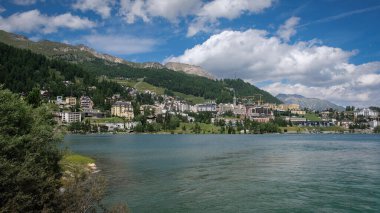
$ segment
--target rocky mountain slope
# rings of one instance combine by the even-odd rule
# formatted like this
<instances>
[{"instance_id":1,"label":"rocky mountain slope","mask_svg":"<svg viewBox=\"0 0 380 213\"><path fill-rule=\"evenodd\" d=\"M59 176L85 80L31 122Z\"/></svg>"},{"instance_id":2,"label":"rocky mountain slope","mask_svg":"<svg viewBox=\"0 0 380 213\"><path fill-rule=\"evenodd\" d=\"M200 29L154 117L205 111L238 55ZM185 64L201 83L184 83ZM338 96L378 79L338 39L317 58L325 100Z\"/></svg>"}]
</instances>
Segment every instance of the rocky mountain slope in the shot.
<instances>
[{"instance_id":1,"label":"rocky mountain slope","mask_svg":"<svg viewBox=\"0 0 380 213\"><path fill-rule=\"evenodd\" d=\"M93 61L97 59L105 60L105 62L112 63L125 64L137 68L169 69L171 70L184 72L188 74L196 75L206 77L212 79L216 78L198 66L195 66L187 64L176 63L172 62L163 65L157 62L150 62L138 63L127 61L123 59L107 54L100 53L91 48L84 45L73 45L45 40L39 41L33 41L24 36L10 33L0 30L0 41L4 43L18 48L29 49L34 52L40 54L47 56L50 58L59 59L63 60L77 63Z\"/></svg>"},{"instance_id":2,"label":"rocky mountain slope","mask_svg":"<svg viewBox=\"0 0 380 213\"><path fill-rule=\"evenodd\" d=\"M182 63L174 62L169 62L164 65L164 66L169 69L176 71L182 71L188 74L191 74L206 77L210 79L215 79L215 77L199 66L196 66Z\"/></svg>"},{"instance_id":3,"label":"rocky mountain slope","mask_svg":"<svg viewBox=\"0 0 380 213\"><path fill-rule=\"evenodd\" d=\"M339 111L343 111L345 109L344 108L328 101L315 98L308 98L301 95L293 94L279 94L275 97L282 101L286 104L299 104L301 108L308 108L313 110L322 111L327 109L332 108Z\"/></svg>"}]
</instances>

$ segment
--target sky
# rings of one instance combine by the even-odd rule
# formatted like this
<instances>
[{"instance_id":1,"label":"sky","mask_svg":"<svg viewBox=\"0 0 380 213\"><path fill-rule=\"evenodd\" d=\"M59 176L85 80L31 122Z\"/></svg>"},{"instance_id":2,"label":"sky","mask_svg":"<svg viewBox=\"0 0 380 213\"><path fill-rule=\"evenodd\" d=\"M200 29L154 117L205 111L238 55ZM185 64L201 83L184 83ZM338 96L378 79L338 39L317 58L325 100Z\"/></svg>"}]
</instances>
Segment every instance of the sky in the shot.
<instances>
[{"instance_id":1,"label":"sky","mask_svg":"<svg viewBox=\"0 0 380 213\"><path fill-rule=\"evenodd\" d=\"M380 0L374 0L0 0L0 29L24 35L35 41L44 39L72 44L84 44L100 52L117 56L129 61L140 62L154 61L164 63L171 61L196 65L200 66L218 78L240 78L270 92L274 95L281 93L296 94L329 100L342 106L353 105L361 107L373 105L380 106Z\"/></svg>"}]
</instances>

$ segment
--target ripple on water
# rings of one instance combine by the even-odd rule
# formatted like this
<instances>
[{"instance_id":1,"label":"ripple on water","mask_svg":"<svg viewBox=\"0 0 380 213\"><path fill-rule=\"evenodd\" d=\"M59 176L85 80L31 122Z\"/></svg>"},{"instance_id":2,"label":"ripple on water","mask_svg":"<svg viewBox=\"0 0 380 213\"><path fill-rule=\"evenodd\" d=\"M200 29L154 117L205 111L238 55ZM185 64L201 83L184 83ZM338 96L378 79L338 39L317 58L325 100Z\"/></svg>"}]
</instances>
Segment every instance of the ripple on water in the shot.
<instances>
[{"instance_id":1,"label":"ripple on water","mask_svg":"<svg viewBox=\"0 0 380 213\"><path fill-rule=\"evenodd\" d=\"M90 138L73 136L66 138L71 148L75 151L95 157L100 167L111 183L109 203L127 201L133 212L266 212L270 211L289 212L380 212L380 140L379 136L357 135L309 135L305 136L269 135L260 136L248 135L223 136L217 135L199 136L195 135L163 136L127 136L99 137L94 136Z\"/></svg>"}]
</instances>

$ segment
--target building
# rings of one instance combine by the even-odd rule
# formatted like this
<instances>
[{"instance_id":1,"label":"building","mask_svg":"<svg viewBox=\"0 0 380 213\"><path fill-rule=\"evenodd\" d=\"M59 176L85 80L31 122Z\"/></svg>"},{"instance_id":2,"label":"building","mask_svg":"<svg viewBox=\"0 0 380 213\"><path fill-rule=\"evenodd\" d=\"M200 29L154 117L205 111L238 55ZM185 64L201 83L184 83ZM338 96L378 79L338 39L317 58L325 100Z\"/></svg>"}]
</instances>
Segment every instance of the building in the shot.
<instances>
[{"instance_id":1,"label":"building","mask_svg":"<svg viewBox=\"0 0 380 213\"><path fill-rule=\"evenodd\" d=\"M217 108L216 106L218 106L214 103L207 103L203 104L200 104L196 105L197 109L197 112L215 112L217 111L216 107Z\"/></svg>"},{"instance_id":2,"label":"building","mask_svg":"<svg viewBox=\"0 0 380 213\"><path fill-rule=\"evenodd\" d=\"M241 104L237 105L234 107L233 113L236 115L245 116L247 111L246 110L246 106Z\"/></svg>"},{"instance_id":3,"label":"building","mask_svg":"<svg viewBox=\"0 0 380 213\"><path fill-rule=\"evenodd\" d=\"M62 112L61 117L62 122L66 123L81 122L81 113L79 112Z\"/></svg>"},{"instance_id":4,"label":"building","mask_svg":"<svg viewBox=\"0 0 380 213\"><path fill-rule=\"evenodd\" d=\"M107 127L108 131L125 130L130 130L134 128L139 122L127 122L125 123L103 123L102 125Z\"/></svg>"},{"instance_id":5,"label":"building","mask_svg":"<svg viewBox=\"0 0 380 213\"><path fill-rule=\"evenodd\" d=\"M232 113L234 110L235 105L231 104L226 104L220 103L218 106L218 112L221 114L231 111Z\"/></svg>"},{"instance_id":6,"label":"building","mask_svg":"<svg viewBox=\"0 0 380 213\"><path fill-rule=\"evenodd\" d=\"M66 105L72 106L76 106L77 102L76 97L66 97L65 101Z\"/></svg>"},{"instance_id":7,"label":"building","mask_svg":"<svg viewBox=\"0 0 380 213\"><path fill-rule=\"evenodd\" d=\"M291 114L300 115L306 115L306 111L302 110L291 110Z\"/></svg>"},{"instance_id":8,"label":"building","mask_svg":"<svg viewBox=\"0 0 380 213\"><path fill-rule=\"evenodd\" d=\"M282 104L278 105L275 109L281 111L295 110L299 110L300 109L300 105L298 104Z\"/></svg>"},{"instance_id":9,"label":"building","mask_svg":"<svg viewBox=\"0 0 380 213\"><path fill-rule=\"evenodd\" d=\"M247 106L247 115L250 117L262 117L271 116L273 115L273 111L269 108L264 106L260 106L250 105L251 106Z\"/></svg>"},{"instance_id":10,"label":"building","mask_svg":"<svg viewBox=\"0 0 380 213\"><path fill-rule=\"evenodd\" d=\"M118 101L113 104L111 109L111 113L113 116L124 117L130 120L131 120L134 118L133 107L131 103L132 102L128 102Z\"/></svg>"},{"instance_id":11,"label":"building","mask_svg":"<svg viewBox=\"0 0 380 213\"><path fill-rule=\"evenodd\" d=\"M365 109L361 109L354 112L354 114L355 118L359 116L362 116L368 118L377 118L378 116L378 112L372 110L368 108L363 108Z\"/></svg>"},{"instance_id":12,"label":"building","mask_svg":"<svg viewBox=\"0 0 380 213\"><path fill-rule=\"evenodd\" d=\"M80 104L81 108L85 110L89 110L93 109L94 104L90 97L86 96L82 96L80 99Z\"/></svg>"},{"instance_id":13,"label":"building","mask_svg":"<svg viewBox=\"0 0 380 213\"><path fill-rule=\"evenodd\" d=\"M379 126L379 121L375 120L373 120L369 122L369 126L372 128L377 128L375 127Z\"/></svg>"},{"instance_id":14,"label":"building","mask_svg":"<svg viewBox=\"0 0 380 213\"><path fill-rule=\"evenodd\" d=\"M64 104L63 97L61 96L57 96L56 99L56 104L59 105Z\"/></svg>"},{"instance_id":15,"label":"building","mask_svg":"<svg viewBox=\"0 0 380 213\"><path fill-rule=\"evenodd\" d=\"M268 117L255 117L251 119L254 121L260 123L266 123L270 122L270 118Z\"/></svg>"}]
</instances>

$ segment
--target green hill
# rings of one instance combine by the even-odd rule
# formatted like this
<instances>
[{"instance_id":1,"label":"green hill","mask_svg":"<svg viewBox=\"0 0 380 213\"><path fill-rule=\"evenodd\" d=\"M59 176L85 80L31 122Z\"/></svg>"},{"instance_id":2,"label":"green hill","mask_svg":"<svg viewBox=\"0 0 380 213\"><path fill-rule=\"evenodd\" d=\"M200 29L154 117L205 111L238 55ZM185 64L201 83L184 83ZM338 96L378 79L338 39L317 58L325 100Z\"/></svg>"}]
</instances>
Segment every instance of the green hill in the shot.
<instances>
[{"instance_id":1,"label":"green hill","mask_svg":"<svg viewBox=\"0 0 380 213\"><path fill-rule=\"evenodd\" d=\"M0 41L12 46L30 50L35 53L41 54L55 61L64 61L76 64L78 68L93 76L105 76L109 78L127 79L129 80L144 79L143 81L158 88L162 88L182 95L184 97L200 97L204 99L216 100L218 102L232 102L233 94L230 88L234 88L238 97L261 94L264 101L274 103L281 103L281 101L264 91L252 85L241 80L232 80L228 79L222 80L214 80L199 76L187 74L183 72L179 72L164 68L143 68L137 63L130 62L108 55L98 53L88 47L80 46L74 46L57 42L45 41L34 42L22 36L10 33L4 31L0 31Z\"/></svg>"}]
</instances>

